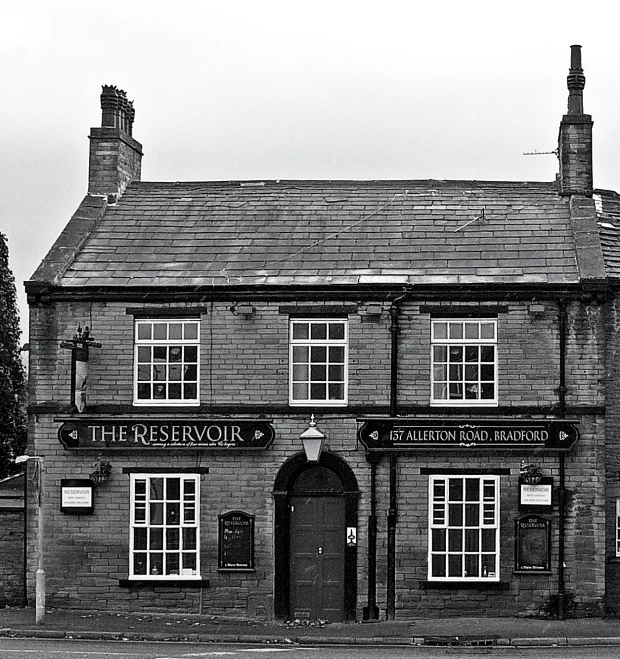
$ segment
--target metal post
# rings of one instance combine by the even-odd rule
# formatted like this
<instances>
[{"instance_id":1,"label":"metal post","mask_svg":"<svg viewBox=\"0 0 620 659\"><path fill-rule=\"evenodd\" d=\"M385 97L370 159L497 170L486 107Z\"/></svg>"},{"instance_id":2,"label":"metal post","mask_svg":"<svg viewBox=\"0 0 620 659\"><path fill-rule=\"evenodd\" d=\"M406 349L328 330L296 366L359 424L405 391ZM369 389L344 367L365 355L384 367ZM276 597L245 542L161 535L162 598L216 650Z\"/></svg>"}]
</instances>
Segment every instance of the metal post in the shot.
<instances>
[{"instance_id":1,"label":"metal post","mask_svg":"<svg viewBox=\"0 0 620 659\"><path fill-rule=\"evenodd\" d=\"M559 481L558 504L559 508L558 515L558 616L561 620L566 618L565 601L565 570L564 566L565 556L565 503L566 499L565 480L565 456L562 452L559 457ZM559 316L558 320L559 338L559 356L560 360L559 369L559 418L566 418L566 370L565 366L566 354L566 335L567 305L566 300L558 300Z\"/></svg>"}]
</instances>

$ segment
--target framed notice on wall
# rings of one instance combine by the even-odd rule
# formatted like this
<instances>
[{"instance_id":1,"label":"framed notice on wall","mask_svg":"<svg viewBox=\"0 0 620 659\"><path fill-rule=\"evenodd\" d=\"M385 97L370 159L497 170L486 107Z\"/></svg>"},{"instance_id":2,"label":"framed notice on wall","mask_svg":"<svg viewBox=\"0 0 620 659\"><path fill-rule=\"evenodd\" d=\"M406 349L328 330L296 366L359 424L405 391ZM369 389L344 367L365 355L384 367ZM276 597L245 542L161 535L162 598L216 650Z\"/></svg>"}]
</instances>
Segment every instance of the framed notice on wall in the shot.
<instances>
[{"instance_id":1,"label":"framed notice on wall","mask_svg":"<svg viewBox=\"0 0 620 659\"><path fill-rule=\"evenodd\" d=\"M93 485L91 481L87 479L61 479L61 512L65 514L92 514L94 509L93 502Z\"/></svg>"},{"instance_id":2,"label":"framed notice on wall","mask_svg":"<svg viewBox=\"0 0 620 659\"><path fill-rule=\"evenodd\" d=\"M519 504L521 513L549 513L552 509L553 481L553 477L544 477L535 483L530 483L520 480L519 487Z\"/></svg>"},{"instance_id":3,"label":"framed notice on wall","mask_svg":"<svg viewBox=\"0 0 620 659\"><path fill-rule=\"evenodd\" d=\"M219 570L241 571L254 569L254 516L241 511L232 511L219 515Z\"/></svg>"},{"instance_id":4,"label":"framed notice on wall","mask_svg":"<svg viewBox=\"0 0 620 659\"><path fill-rule=\"evenodd\" d=\"M539 515L528 515L516 519L516 571L525 572L549 572L551 568L551 521Z\"/></svg>"}]
</instances>

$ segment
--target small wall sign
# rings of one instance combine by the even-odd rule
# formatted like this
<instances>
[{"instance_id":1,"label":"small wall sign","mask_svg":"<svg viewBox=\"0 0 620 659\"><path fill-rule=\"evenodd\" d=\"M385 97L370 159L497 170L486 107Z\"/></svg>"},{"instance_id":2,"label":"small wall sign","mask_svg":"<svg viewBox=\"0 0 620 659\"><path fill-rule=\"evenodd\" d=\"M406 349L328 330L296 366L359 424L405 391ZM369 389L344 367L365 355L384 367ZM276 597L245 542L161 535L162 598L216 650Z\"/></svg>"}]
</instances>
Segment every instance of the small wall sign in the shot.
<instances>
[{"instance_id":1,"label":"small wall sign","mask_svg":"<svg viewBox=\"0 0 620 659\"><path fill-rule=\"evenodd\" d=\"M516 570L526 572L548 572L551 568L551 520L538 515L527 515L516 520Z\"/></svg>"},{"instance_id":2,"label":"small wall sign","mask_svg":"<svg viewBox=\"0 0 620 659\"><path fill-rule=\"evenodd\" d=\"M552 508L553 477L542 477L540 482L534 484L524 482L522 479L519 484L519 506L527 512L549 512Z\"/></svg>"},{"instance_id":3,"label":"small wall sign","mask_svg":"<svg viewBox=\"0 0 620 659\"><path fill-rule=\"evenodd\" d=\"M88 479L61 479L61 512L65 514L92 514L94 509L93 498L93 483Z\"/></svg>"},{"instance_id":4,"label":"small wall sign","mask_svg":"<svg viewBox=\"0 0 620 659\"><path fill-rule=\"evenodd\" d=\"M254 516L241 511L230 511L219 516L219 569L233 571L254 570Z\"/></svg>"}]
</instances>

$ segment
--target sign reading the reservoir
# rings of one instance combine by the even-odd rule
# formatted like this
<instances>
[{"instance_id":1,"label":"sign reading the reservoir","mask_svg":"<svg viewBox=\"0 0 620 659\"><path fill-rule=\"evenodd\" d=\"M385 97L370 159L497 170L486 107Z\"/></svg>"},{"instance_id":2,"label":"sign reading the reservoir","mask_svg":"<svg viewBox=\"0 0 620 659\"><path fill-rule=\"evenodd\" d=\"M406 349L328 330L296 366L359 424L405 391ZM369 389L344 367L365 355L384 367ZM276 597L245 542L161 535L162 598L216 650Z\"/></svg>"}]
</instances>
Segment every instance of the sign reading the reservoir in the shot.
<instances>
[{"instance_id":1,"label":"sign reading the reservoir","mask_svg":"<svg viewBox=\"0 0 620 659\"><path fill-rule=\"evenodd\" d=\"M89 419L73 419L62 424L58 432L60 441L66 449L157 449L232 450L267 449L274 440L274 429L270 423L262 420L198 419L126 419L93 417Z\"/></svg>"},{"instance_id":2,"label":"sign reading the reservoir","mask_svg":"<svg viewBox=\"0 0 620 659\"><path fill-rule=\"evenodd\" d=\"M358 431L358 437L363 446L370 451L405 451L428 450L481 449L519 450L536 448L556 452L570 451L579 438L578 422L562 420L490 420L468 419L459 421L426 419L386 418L382 419L364 420Z\"/></svg>"}]
</instances>

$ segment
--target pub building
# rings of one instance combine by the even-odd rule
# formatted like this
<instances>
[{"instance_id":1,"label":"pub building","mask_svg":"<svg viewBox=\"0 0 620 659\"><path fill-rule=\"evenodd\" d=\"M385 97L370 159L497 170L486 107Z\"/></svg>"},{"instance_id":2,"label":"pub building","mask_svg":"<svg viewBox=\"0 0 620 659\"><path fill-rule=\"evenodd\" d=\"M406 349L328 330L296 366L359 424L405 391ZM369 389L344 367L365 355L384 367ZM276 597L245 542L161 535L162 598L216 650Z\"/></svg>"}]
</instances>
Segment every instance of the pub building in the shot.
<instances>
[{"instance_id":1,"label":"pub building","mask_svg":"<svg viewBox=\"0 0 620 659\"><path fill-rule=\"evenodd\" d=\"M616 483L606 500L606 341L611 339L609 289L598 226L603 204L592 188L592 120L584 111L580 46L572 46L568 104L559 129L559 175L552 182L450 181L313 181L141 182L142 145L133 137L134 108L124 91L105 85L101 95L102 125L90 131L89 192L26 287L30 308L30 455L42 481L41 509L33 491L29 501L29 595L34 602L36 569L44 570L48 607L125 611L170 611L277 619L353 621L444 615L599 615L605 610L606 567L616 553Z\"/></svg>"}]
</instances>

